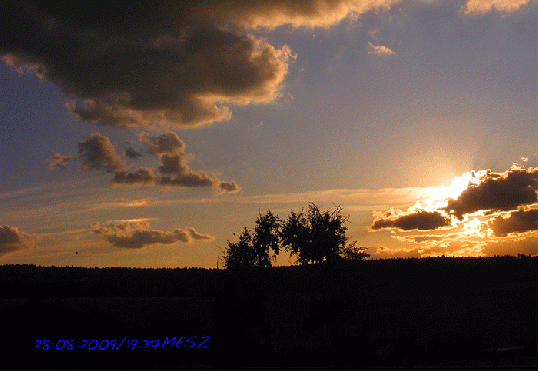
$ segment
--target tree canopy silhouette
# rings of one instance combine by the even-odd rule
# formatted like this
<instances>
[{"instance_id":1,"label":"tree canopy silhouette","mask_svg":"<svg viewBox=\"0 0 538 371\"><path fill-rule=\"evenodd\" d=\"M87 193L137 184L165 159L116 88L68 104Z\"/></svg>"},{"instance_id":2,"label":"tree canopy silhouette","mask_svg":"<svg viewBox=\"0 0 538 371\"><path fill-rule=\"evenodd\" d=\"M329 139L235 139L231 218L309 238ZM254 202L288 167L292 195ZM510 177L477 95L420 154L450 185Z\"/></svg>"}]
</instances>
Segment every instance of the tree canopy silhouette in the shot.
<instances>
[{"instance_id":1,"label":"tree canopy silhouette","mask_svg":"<svg viewBox=\"0 0 538 371\"><path fill-rule=\"evenodd\" d=\"M271 250L277 255L280 250L280 239L279 235L280 227L280 220L269 211L264 216L260 214L256 221L256 225L253 234L246 226L239 237L239 242L233 243L228 240L228 247L223 258L225 268L229 269L258 268L270 267L272 258L271 254Z\"/></svg>"},{"instance_id":2,"label":"tree canopy silhouette","mask_svg":"<svg viewBox=\"0 0 538 371\"><path fill-rule=\"evenodd\" d=\"M296 264L316 264L324 262L330 263L341 260L362 260L370 255L365 252L366 247L356 247L356 241L349 243L346 234L347 228L344 224L349 221L347 216L342 215L342 208L338 206L331 210L322 211L313 203L308 206L308 211L291 212L287 220L283 221L269 211L264 215L259 215L253 232L245 228L239 238L239 242L233 243L229 241L224 256L224 265L226 269L259 268L271 267L271 261L284 249L297 258Z\"/></svg>"},{"instance_id":3,"label":"tree canopy silhouette","mask_svg":"<svg viewBox=\"0 0 538 371\"><path fill-rule=\"evenodd\" d=\"M292 211L282 227L282 244L291 254L297 256L297 263L302 264L327 262L329 263L344 259L347 260L361 260L369 256L365 251L365 247L356 247L356 240L348 244L348 238L346 235L347 228L345 224L350 219L346 216L342 215L342 208L338 206L332 210L320 211L319 207L311 202L306 213L302 211L297 213Z\"/></svg>"}]
</instances>

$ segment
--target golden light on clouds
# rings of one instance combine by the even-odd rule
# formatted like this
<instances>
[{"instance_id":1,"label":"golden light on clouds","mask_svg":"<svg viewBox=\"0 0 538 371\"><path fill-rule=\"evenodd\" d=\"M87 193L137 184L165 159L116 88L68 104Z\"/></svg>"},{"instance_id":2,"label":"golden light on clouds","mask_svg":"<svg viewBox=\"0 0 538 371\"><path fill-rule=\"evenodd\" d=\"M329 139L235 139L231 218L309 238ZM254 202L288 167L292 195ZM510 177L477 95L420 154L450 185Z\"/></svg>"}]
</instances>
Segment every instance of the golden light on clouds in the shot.
<instances>
[{"instance_id":1,"label":"golden light on clouds","mask_svg":"<svg viewBox=\"0 0 538 371\"><path fill-rule=\"evenodd\" d=\"M461 234L465 236L481 237L485 237L488 235L486 234L487 228L487 223L482 222L477 218L476 217L464 223L463 228Z\"/></svg>"},{"instance_id":2,"label":"golden light on clouds","mask_svg":"<svg viewBox=\"0 0 538 371\"><path fill-rule=\"evenodd\" d=\"M500 173L489 170L470 171L454 178L449 186L431 187L422 189L416 202L405 211L393 208L386 211L373 211L374 219L369 231L390 230L390 238L407 247L403 248L395 246L384 250L377 249L377 258L408 256L491 256L497 248L510 253L537 254L538 246L533 247L526 242L538 235L538 223L537 168L513 164L510 170ZM511 241L517 244L507 248Z\"/></svg>"},{"instance_id":3,"label":"golden light on clouds","mask_svg":"<svg viewBox=\"0 0 538 371\"><path fill-rule=\"evenodd\" d=\"M467 172L462 175L458 177L455 177L453 181L447 186L442 185L438 187L426 187L423 191L424 196L427 198L423 201L430 205L434 205L435 208L446 206L446 199L451 198L456 199L467 187L471 181L473 177L471 172Z\"/></svg>"},{"instance_id":4,"label":"golden light on clouds","mask_svg":"<svg viewBox=\"0 0 538 371\"><path fill-rule=\"evenodd\" d=\"M381 45L374 45L370 42L368 42L368 54L375 55L384 56L388 56L395 55L395 52L388 48L388 47Z\"/></svg>"},{"instance_id":5,"label":"golden light on clouds","mask_svg":"<svg viewBox=\"0 0 538 371\"><path fill-rule=\"evenodd\" d=\"M462 9L464 14L469 15L479 15L488 13L494 10L500 12L511 12L515 11L519 9L523 6L527 4L531 3L536 0L469 0Z\"/></svg>"}]
</instances>

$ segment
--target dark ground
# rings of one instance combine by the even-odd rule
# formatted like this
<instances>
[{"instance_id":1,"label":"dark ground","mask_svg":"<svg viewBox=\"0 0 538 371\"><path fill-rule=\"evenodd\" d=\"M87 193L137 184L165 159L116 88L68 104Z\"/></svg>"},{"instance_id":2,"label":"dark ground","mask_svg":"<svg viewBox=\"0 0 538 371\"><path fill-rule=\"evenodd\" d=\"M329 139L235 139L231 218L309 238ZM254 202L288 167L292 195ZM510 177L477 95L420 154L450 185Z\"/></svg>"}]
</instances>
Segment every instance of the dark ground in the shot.
<instances>
[{"instance_id":1,"label":"dark ground","mask_svg":"<svg viewBox=\"0 0 538 371\"><path fill-rule=\"evenodd\" d=\"M537 258L503 258L448 258L345 262L330 266L284 267L237 273L220 270L189 269L69 268L20 265L0 266L0 314L3 321L0 369L190 369L281 368L418 369L537 369ZM158 340L160 345L153 350L153 341L146 350L144 340ZM111 350L106 341L115 339L120 349ZM73 340L74 349L66 349L68 344L59 340ZM177 343L162 346L164 338ZM137 347L133 350L131 341L137 339ZM44 340L49 340L48 350L44 350Z\"/></svg>"}]
</instances>

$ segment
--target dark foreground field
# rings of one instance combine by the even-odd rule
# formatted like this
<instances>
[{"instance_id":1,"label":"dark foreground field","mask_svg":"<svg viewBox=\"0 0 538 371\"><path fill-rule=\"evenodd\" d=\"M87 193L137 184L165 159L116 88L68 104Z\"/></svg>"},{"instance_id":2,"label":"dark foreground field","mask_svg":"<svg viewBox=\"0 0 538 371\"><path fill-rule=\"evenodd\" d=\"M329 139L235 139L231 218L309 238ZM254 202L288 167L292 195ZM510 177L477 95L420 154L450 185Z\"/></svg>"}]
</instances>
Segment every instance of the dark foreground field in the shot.
<instances>
[{"instance_id":1,"label":"dark foreground field","mask_svg":"<svg viewBox=\"0 0 538 371\"><path fill-rule=\"evenodd\" d=\"M21 266L0 266L0 312L3 322L0 369L194 369L273 368L428 369L537 369L537 258L440 258L427 259L346 262L332 266L283 267L258 271L234 273L220 270L186 269L165 269L159 270L116 268L98 269Z\"/></svg>"}]
</instances>

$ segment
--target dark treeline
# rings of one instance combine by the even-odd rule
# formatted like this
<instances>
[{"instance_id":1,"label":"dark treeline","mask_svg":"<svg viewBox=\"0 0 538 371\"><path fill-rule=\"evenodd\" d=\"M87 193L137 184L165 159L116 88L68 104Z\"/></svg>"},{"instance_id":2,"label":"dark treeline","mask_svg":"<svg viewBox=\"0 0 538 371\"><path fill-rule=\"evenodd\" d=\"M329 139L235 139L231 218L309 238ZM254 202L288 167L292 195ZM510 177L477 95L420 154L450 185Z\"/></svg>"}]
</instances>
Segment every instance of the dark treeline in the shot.
<instances>
[{"instance_id":1,"label":"dark treeline","mask_svg":"<svg viewBox=\"0 0 538 371\"><path fill-rule=\"evenodd\" d=\"M32 297L73 297L142 296L215 296L224 289L229 279L236 277L267 275L262 272L254 271L250 273L231 272L220 269L190 268L135 268L115 267L97 268L75 267L46 267L22 264L0 266L0 288L3 298ZM506 274L498 275L498 270L505 270L512 276L512 281L523 280L529 272L521 267L532 267L537 258L506 256L486 258L463 257L459 258L401 258L374 260L358 262L340 262L334 267L299 266L271 267L273 279L279 279L272 284L279 285L289 280L311 282L311 275L317 275L320 271L341 272L350 269L366 277L375 278L374 286L388 280L387 285L399 275L398 281L404 281L418 274L417 267L422 270L431 269L430 276L441 280L445 277L453 276L459 281L472 280L474 275L488 276L488 280L476 281L475 284L482 282L492 287L506 283ZM305 286L303 290L298 286L299 291L310 291L310 287ZM443 285L454 285L448 279ZM336 277L326 277L330 283ZM249 285L249 279L241 285ZM534 267L536 273L536 263Z\"/></svg>"},{"instance_id":2,"label":"dark treeline","mask_svg":"<svg viewBox=\"0 0 538 371\"><path fill-rule=\"evenodd\" d=\"M105 368L109 369L254 368L362 368L393 367L413 368L536 369L537 258L496 257L492 258L443 258L343 261L333 264L320 264L233 271L212 269L155 269L40 267L25 265L0 266L0 312L5 321L16 325L17 331L2 340L4 369L56 369ZM162 339L174 336L210 336L209 349L166 348L111 351L44 351L34 347L37 339L145 339ZM16 356L23 351L29 356L22 358Z\"/></svg>"},{"instance_id":3,"label":"dark treeline","mask_svg":"<svg viewBox=\"0 0 538 371\"><path fill-rule=\"evenodd\" d=\"M7 265L0 267L0 287L3 297L46 297L50 296L69 297L83 296L88 297L119 296L214 296L217 290L216 286L219 280L219 271L215 269L192 268L174 269L124 268L43 267L39 267L32 265Z\"/></svg>"}]
</instances>

